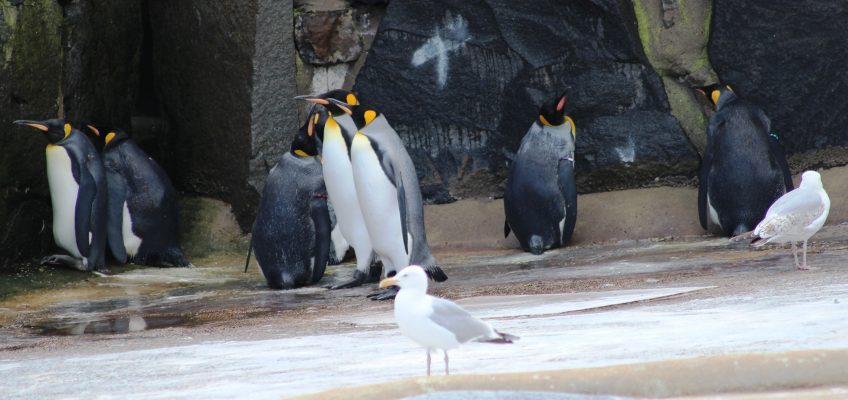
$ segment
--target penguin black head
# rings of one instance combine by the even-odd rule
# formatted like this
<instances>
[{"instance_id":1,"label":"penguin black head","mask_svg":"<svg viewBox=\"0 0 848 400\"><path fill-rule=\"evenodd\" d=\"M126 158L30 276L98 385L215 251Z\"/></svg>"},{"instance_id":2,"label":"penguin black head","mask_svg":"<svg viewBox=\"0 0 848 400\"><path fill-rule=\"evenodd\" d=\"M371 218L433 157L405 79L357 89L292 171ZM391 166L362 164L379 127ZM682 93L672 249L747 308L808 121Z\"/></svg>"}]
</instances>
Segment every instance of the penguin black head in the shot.
<instances>
[{"instance_id":1,"label":"penguin black head","mask_svg":"<svg viewBox=\"0 0 848 400\"><path fill-rule=\"evenodd\" d=\"M722 96L726 93L733 93L732 88L728 85L713 84L706 86L700 87L696 87L695 90L699 92L711 100L712 105L716 108Z\"/></svg>"},{"instance_id":2,"label":"penguin black head","mask_svg":"<svg viewBox=\"0 0 848 400\"><path fill-rule=\"evenodd\" d=\"M122 142L130 138L128 134L123 130L119 128L104 128L99 131L97 135L103 138L104 144L104 150L107 150L116 146ZM88 128L93 131L97 131L96 127L92 125L87 125Z\"/></svg>"},{"instance_id":3,"label":"penguin black head","mask_svg":"<svg viewBox=\"0 0 848 400\"><path fill-rule=\"evenodd\" d=\"M293 99L306 101L324 106L334 116L339 116L343 114L351 114L346 109L346 105L359 105L360 103L356 94L351 91L337 89L318 95L310 95L298 96ZM337 103L331 101L332 98L343 103L345 105L340 105Z\"/></svg>"},{"instance_id":4,"label":"penguin black head","mask_svg":"<svg viewBox=\"0 0 848 400\"><path fill-rule=\"evenodd\" d=\"M318 150L317 143L321 140L316 136L323 133L321 128L327 119L327 112L321 107L314 107L311 111L304 125L298 131L293 140L290 151L294 155L298 157L312 157L318 155Z\"/></svg>"},{"instance_id":5,"label":"penguin black head","mask_svg":"<svg viewBox=\"0 0 848 400\"><path fill-rule=\"evenodd\" d=\"M356 105L338 104L341 108L347 106L350 111L350 115L359 131L366 127L381 114L381 113L372 107L361 105ZM334 99L333 102L337 102Z\"/></svg>"},{"instance_id":6,"label":"penguin black head","mask_svg":"<svg viewBox=\"0 0 848 400\"><path fill-rule=\"evenodd\" d=\"M562 94L561 96L556 97L545 103L544 103L540 109L538 119L539 123L544 126L561 126L566 122L570 122L572 135L575 135L575 128L573 120L565 113L566 95Z\"/></svg>"},{"instance_id":7,"label":"penguin black head","mask_svg":"<svg viewBox=\"0 0 848 400\"><path fill-rule=\"evenodd\" d=\"M15 124L29 126L37 129L43 132L47 138L50 144L54 144L60 142L71 134L73 130L72 126L63 119L49 119L44 121L18 120L14 121Z\"/></svg>"}]
</instances>

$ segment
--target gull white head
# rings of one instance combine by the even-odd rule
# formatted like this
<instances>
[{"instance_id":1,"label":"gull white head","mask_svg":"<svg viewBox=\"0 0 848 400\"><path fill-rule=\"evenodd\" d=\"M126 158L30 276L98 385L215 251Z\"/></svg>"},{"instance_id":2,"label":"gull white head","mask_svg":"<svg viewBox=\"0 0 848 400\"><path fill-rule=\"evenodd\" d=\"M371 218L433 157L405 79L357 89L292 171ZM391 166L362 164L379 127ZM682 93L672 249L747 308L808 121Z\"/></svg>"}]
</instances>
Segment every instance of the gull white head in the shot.
<instances>
[{"instance_id":1,"label":"gull white head","mask_svg":"<svg viewBox=\"0 0 848 400\"><path fill-rule=\"evenodd\" d=\"M818 172L812 171L806 171L801 175L801 180L800 187L804 188L813 189L823 189L823 185L821 181L821 176Z\"/></svg>"},{"instance_id":2,"label":"gull white head","mask_svg":"<svg viewBox=\"0 0 848 400\"><path fill-rule=\"evenodd\" d=\"M404 290L426 292L428 285L428 278L423 268L416 265L412 265L403 269L394 276L395 277L385 279L380 282L380 288L383 288L394 285L398 286Z\"/></svg>"}]
</instances>

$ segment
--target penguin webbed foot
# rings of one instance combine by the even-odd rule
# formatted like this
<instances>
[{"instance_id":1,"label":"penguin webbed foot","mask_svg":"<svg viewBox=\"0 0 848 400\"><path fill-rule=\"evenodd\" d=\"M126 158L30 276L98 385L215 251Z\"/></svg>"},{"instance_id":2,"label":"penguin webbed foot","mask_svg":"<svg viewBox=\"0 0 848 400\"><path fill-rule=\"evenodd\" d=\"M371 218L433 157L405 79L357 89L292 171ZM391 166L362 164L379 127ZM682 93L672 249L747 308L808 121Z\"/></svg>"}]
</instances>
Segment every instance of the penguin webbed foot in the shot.
<instances>
[{"instance_id":1,"label":"penguin webbed foot","mask_svg":"<svg viewBox=\"0 0 848 400\"><path fill-rule=\"evenodd\" d=\"M84 260L67 255L58 254L44 257L40 261L40 265L44 265L63 266L86 272L92 271L91 267L87 266Z\"/></svg>"},{"instance_id":2,"label":"penguin webbed foot","mask_svg":"<svg viewBox=\"0 0 848 400\"><path fill-rule=\"evenodd\" d=\"M379 274L376 277L369 274L364 273L358 270L355 270L352 279L335 285L329 286L328 289L332 290L358 287L366 283L373 283L379 281Z\"/></svg>"},{"instance_id":3,"label":"penguin webbed foot","mask_svg":"<svg viewBox=\"0 0 848 400\"><path fill-rule=\"evenodd\" d=\"M367 298L374 300L387 300L394 299L400 289L398 286L390 286L377 292L367 295Z\"/></svg>"}]
</instances>

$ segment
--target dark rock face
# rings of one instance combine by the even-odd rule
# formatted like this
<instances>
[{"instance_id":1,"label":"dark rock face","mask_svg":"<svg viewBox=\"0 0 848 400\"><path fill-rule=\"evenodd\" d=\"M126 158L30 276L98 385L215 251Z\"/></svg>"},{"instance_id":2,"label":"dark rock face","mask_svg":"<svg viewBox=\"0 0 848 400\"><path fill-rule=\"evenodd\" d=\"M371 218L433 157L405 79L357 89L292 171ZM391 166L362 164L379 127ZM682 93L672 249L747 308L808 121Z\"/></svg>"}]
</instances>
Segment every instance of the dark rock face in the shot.
<instances>
[{"instance_id":1,"label":"dark rock face","mask_svg":"<svg viewBox=\"0 0 848 400\"><path fill-rule=\"evenodd\" d=\"M293 104L295 67L291 33L292 1L261 0L229 2L150 0L149 5L150 19L153 35L153 55L158 92L166 114L170 118L171 135L165 138L167 153L165 163L177 187L192 192L217 197L231 204L242 227L247 228L252 220L262 183L290 140L287 134L296 130L295 109Z\"/></svg>"},{"instance_id":2,"label":"dark rock face","mask_svg":"<svg viewBox=\"0 0 848 400\"><path fill-rule=\"evenodd\" d=\"M679 124L671 115L661 81L644 60L629 1L513 2L502 0L433 0L410 2L391 2L355 87L365 101L383 111L404 140L417 166L425 199L438 202L466 196L500 196L507 169L506 162L537 115L539 104L564 91L568 97L567 109L577 125L577 175L581 192L617 187L632 187L669 174L694 174L698 159ZM602 175L610 179L602 182L592 177Z\"/></svg>"},{"instance_id":3,"label":"dark rock face","mask_svg":"<svg viewBox=\"0 0 848 400\"><path fill-rule=\"evenodd\" d=\"M300 14L295 19L295 38L300 55L304 62L317 65L331 64L354 61L360 56L362 48L353 18L353 13L351 9L316 13L310 12Z\"/></svg>"},{"instance_id":4,"label":"dark rock face","mask_svg":"<svg viewBox=\"0 0 848 400\"><path fill-rule=\"evenodd\" d=\"M736 94L754 102L763 108L771 120L773 128L781 138L788 153L794 153L831 146L848 144L845 128L848 124L848 104L845 100L845 94L848 90L848 42L844 36L845 23L848 19L848 1L802 1L780 0L765 2L739 2L727 0L715 0L714 5L709 52L710 60L722 83L731 85Z\"/></svg>"},{"instance_id":5,"label":"dark rock face","mask_svg":"<svg viewBox=\"0 0 848 400\"><path fill-rule=\"evenodd\" d=\"M143 31L142 22L142 0L128 0L117 3L110 0L87 0L67 3L64 9L64 20L62 37L64 69L62 87L64 99L63 103L66 119L73 121L93 121L101 124L129 128L130 118L135 106L139 82L139 64Z\"/></svg>"}]
</instances>

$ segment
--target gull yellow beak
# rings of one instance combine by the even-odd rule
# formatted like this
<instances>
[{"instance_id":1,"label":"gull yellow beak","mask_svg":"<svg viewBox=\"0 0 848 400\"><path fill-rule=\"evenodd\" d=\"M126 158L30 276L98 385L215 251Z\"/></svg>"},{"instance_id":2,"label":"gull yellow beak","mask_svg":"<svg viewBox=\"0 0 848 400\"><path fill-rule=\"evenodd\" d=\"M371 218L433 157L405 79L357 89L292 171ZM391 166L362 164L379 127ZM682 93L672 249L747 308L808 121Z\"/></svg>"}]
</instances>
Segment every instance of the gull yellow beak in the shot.
<instances>
[{"instance_id":1,"label":"gull yellow beak","mask_svg":"<svg viewBox=\"0 0 848 400\"><path fill-rule=\"evenodd\" d=\"M380 281L379 288L384 288L398 284L398 281L394 278L388 278Z\"/></svg>"}]
</instances>

